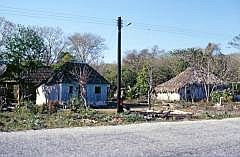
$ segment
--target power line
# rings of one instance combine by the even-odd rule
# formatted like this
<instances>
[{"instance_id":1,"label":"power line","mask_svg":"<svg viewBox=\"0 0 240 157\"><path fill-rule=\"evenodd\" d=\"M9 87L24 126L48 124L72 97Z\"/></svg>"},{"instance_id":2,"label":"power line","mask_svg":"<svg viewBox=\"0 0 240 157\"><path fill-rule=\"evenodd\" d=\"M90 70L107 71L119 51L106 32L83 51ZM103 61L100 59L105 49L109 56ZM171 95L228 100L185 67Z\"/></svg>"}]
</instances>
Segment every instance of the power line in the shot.
<instances>
[{"instance_id":1,"label":"power line","mask_svg":"<svg viewBox=\"0 0 240 157\"><path fill-rule=\"evenodd\" d=\"M77 14L69 13L55 12L47 11L40 9L36 10L21 8L11 7L0 5L1 8L0 13L10 15L26 17L33 18L39 18L47 20L49 19L52 20L65 21L67 22L80 21L84 23L96 24L101 25L110 26L114 26L114 21L116 21L115 19L111 19L95 17L91 16L84 16Z\"/></svg>"},{"instance_id":2,"label":"power line","mask_svg":"<svg viewBox=\"0 0 240 157\"><path fill-rule=\"evenodd\" d=\"M162 28L158 27L160 28L148 27L133 26L130 28L129 26L129 29L135 30L139 30L155 32L159 32L173 34L183 36L196 37L194 38L201 36L207 37L205 36L212 37L227 38L231 38L232 36L233 35L222 34L218 34L203 32L205 33L201 32L188 31L176 30L166 28Z\"/></svg>"},{"instance_id":3,"label":"power line","mask_svg":"<svg viewBox=\"0 0 240 157\"><path fill-rule=\"evenodd\" d=\"M23 8L12 7L0 5L1 9L8 9L12 11L14 10L18 11L33 12L37 13L37 14L41 13L51 15L58 15L67 16L74 17L72 16L78 17L92 19L98 20L111 21L116 20L114 19L103 18L92 16L85 16L73 13L67 12L55 12L43 9L39 9L35 10L31 9Z\"/></svg>"},{"instance_id":4,"label":"power line","mask_svg":"<svg viewBox=\"0 0 240 157\"><path fill-rule=\"evenodd\" d=\"M132 22L135 20L129 20L134 25L130 26L136 30L141 30L157 32L160 32L173 33L171 34L176 33L177 35L182 34L186 34L186 36L193 35L191 34L199 35L221 37L221 38L223 37L232 38L233 35L222 33L208 32L199 30L195 30L193 29L180 27L167 25L151 24L147 23L137 22L138 21Z\"/></svg>"},{"instance_id":5,"label":"power line","mask_svg":"<svg viewBox=\"0 0 240 157\"><path fill-rule=\"evenodd\" d=\"M76 19L67 17L59 16L58 17L56 16L53 18L50 17L45 15L40 14L36 15L35 14L31 14L16 12L8 12L1 10L0 9L0 13L10 15L19 16L33 18L40 18L46 20L51 20L55 19L53 20L63 21L70 22L77 21L81 21L85 23L96 24L104 25L109 26L114 26L113 22L111 23L102 22L94 20L86 19L78 19L80 18Z\"/></svg>"},{"instance_id":6,"label":"power line","mask_svg":"<svg viewBox=\"0 0 240 157\"><path fill-rule=\"evenodd\" d=\"M72 21L80 21L84 23L97 24L99 25L112 26L116 23L116 20L112 19L98 17L90 16L83 16L78 14L62 12L57 12L47 11L43 9L37 9L37 10L21 8L13 7L6 6L0 5L1 8L0 13L6 14L9 15L21 16L33 18L50 19L69 22ZM134 30L139 30L157 32L167 33L176 35L181 36L195 37L200 35L201 36L216 37L225 38L223 37L231 38L232 36L233 35L224 34L220 33L206 32L191 29L172 26L166 26L154 24L150 24L138 22L130 21L134 24L132 26L127 29Z\"/></svg>"}]
</instances>

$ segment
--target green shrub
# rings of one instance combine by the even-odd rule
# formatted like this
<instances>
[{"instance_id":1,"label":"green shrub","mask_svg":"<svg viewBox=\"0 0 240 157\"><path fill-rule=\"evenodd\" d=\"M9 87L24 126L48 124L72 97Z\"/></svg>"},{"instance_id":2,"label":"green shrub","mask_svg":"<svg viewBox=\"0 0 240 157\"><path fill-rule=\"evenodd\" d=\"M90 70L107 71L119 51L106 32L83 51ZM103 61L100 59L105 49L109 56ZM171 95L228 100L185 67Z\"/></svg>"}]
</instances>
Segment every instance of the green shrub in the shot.
<instances>
[{"instance_id":1,"label":"green shrub","mask_svg":"<svg viewBox=\"0 0 240 157\"><path fill-rule=\"evenodd\" d=\"M76 111L80 109L81 109L85 108L83 99L81 98L76 97L72 97L69 101L69 106L71 110Z\"/></svg>"},{"instance_id":2,"label":"green shrub","mask_svg":"<svg viewBox=\"0 0 240 157\"><path fill-rule=\"evenodd\" d=\"M137 97L136 94L136 89L137 88L128 86L126 92L126 98L129 100L131 100Z\"/></svg>"},{"instance_id":3,"label":"green shrub","mask_svg":"<svg viewBox=\"0 0 240 157\"><path fill-rule=\"evenodd\" d=\"M221 101L220 100L220 97L224 98L222 100L222 101L227 102L231 102L233 98L232 94L230 92L226 91L214 91L211 95L211 100L216 103L217 102Z\"/></svg>"},{"instance_id":4,"label":"green shrub","mask_svg":"<svg viewBox=\"0 0 240 157\"><path fill-rule=\"evenodd\" d=\"M31 114L27 120L27 124L30 125L28 127L35 130L37 129L41 129L45 127L44 126L42 119L39 115L36 115L32 114L32 116Z\"/></svg>"},{"instance_id":5,"label":"green shrub","mask_svg":"<svg viewBox=\"0 0 240 157\"><path fill-rule=\"evenodd\" d=\"M39 106L34 103L31 101L25 101L23 102L19 105L17 107L17 111L20 112L20 111L23 112L24 111L25 112L29 112L35 114L40 113L39 110Z\"/></svg>"}]
</instances>

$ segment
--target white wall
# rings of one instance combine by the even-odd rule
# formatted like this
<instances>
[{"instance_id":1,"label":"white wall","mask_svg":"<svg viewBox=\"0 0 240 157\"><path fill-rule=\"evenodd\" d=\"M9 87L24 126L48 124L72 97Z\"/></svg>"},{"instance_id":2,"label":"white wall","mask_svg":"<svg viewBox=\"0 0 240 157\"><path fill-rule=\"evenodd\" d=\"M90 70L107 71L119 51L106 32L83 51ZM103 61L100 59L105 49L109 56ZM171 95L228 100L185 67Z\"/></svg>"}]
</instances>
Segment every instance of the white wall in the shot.
<instances>
[{"instance_id":1,"label":"white wall","mask_svg":"<svg viewBox=\"0 0 240 157\"><path fill-rule=\"evenodd\" d=\"M46 96L48 100L54 100L52 101L59 100L60 100L61 94L60 96L61 90L61 86L58 84L55 85L46 87L48 88L48 93L49 91L48 97L47 95L44 91L44 85L39 86L36 91L36 103L37 105L41 105L46 104Z\"/></svg>"},{"instance_id":2,"label":"white wall","mask_svg":"<svg viewBox=\"0 0 240 157\"><path fill-rule=\"evenodd\" d=\"M157 96L157 100L168 101L179 101L180 99L180 94L176 93L158 93Z\"/></svg>"},{"instance_id":3,"label":"white wall","mask_svg":"<svg viewBox=\"0 0 240 157\"><path fill-rule=\"evenodd\" d=\"M42 105L46 103L46 99L45 95L43 91L43 85L41 85L41 86L37 88L36 93L36 104L38 105Z\"/></svg>"}]
</instances>

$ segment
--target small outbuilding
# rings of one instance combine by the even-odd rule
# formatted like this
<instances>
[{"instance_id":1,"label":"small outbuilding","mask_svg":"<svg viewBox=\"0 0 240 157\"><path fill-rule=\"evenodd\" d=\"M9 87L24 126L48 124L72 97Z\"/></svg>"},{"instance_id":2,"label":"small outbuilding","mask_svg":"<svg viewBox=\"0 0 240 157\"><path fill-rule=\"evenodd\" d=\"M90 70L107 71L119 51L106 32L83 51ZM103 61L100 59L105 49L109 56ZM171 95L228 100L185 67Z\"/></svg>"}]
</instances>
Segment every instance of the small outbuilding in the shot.
<instances>
[{"instance_id":1,"label":"small outbuilding","mask_svg":"<svg viewBox=\"0 0 240 157\"><path fill-rule=\"evenodd\" d=\"M48 66L41 66L30 69L23 69L23 70L20 75L18 80L16 80L16 76L18 76L18 74L12 70L13 68L11 64L10 63L9 65L7 61L0 61L0 93L2 96L3 94L6 99L7 103L11 104L15 104L20 103L21 100L31 101L35 102L36 98L36 87L37 89L39 83L46 80L53 74L53 70Z\"/></svg>"},{"instance_id":2,"label":"small outbuilding","mask_svg":"<svg viewBox=\"0 0 240 157\"><path fill-rule=\"evenodd\" d=\"M194 68L195 67L189 67L184 71L168 81L156 86L155 89L157 97L157 100L168 101L177 101L181 100L190 101L197 101L201 100L206 99L206 93L207 89L209 91L218 89L222 85L222 81L213 74L212 73L208 73L206 70Z\"/></svg>"}]
</instances>

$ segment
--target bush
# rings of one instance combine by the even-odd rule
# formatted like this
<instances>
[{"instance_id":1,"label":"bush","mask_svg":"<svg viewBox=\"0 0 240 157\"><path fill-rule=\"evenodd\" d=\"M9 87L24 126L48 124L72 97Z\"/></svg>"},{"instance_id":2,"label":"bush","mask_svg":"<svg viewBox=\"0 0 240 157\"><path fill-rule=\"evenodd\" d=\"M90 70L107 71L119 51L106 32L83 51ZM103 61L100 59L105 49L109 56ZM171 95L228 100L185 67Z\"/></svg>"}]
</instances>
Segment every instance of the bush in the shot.
<instances>
[{"instance_id":1,"label":"bush","mask_svg":"<svg viewBox=\"0 0 240 157\"><path fill-rule=\"evenodd\" d=\"M214 103L215 101L215 103L220 101L220 97L224 98L222 100L222 101L227 102L228 102L232 101L233 97L231 93L227 91L216 91L211 94L211 99Z\"/></svg>"},{"instance_id":2,"label":"bush","mask_svg":"<svg viewBox=\"0 0 240 157\"><path fill-rule=\"evenodd\" d=\"M69 101L69 106L72 111L76 111L80 109L85 109L84 102L82 98L74 97L72 97Z\"/></svg>"},{"instance_id":3,"label":"bush","mask_svg":"<svg viewBox=\"0 0 240 157\"><path fill-rule=\"evenodd\" d=\"M0 127L0 130L3 131L14 131L19 130L38 129L45 128L43 117L40 113L36 112L38 111L37 107L39 106L31 106L31 103L28 103L24 102L26 103L21 103L21 105L18 105L15 110L14 112L5 112L0 115L1 122L3 123L2 127Z\"/></svg>"},{"instance_id":4,"label":"bush","mask_svg":"<svg viewBox=\"0 0 240 157\"><path fill-rule=\"evenodd\" d=\"M144 117L142 115L136 114L125 114L124 116L123 114L124 120L125 122L130 123L142 121L145 121Z\"/></svg>"},{"instance_id":5,"label":"bush","mask_svg":"<svg viewBox=\"0 0 240 157\"><path fill-rule=\"evenodd\" d=\"M136 94L136 89L137 88L128 86L126 92L126 98L129 100L131 100L137 97Z\"/></svg>"},{"instance_id":6,"label":"bush","mask_svg":"<svg viewBox=\"0 0 240 157\"><path fill-rule=\"evenodd\" d=\"M40 116L39 115L35 115L33 114L29 116L29 119L27 119L27 123L29 126L29 128L36 130L36 129L40 129L44 128L43 122Z\"/></svg>"}]
</instances>

